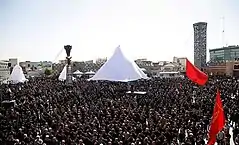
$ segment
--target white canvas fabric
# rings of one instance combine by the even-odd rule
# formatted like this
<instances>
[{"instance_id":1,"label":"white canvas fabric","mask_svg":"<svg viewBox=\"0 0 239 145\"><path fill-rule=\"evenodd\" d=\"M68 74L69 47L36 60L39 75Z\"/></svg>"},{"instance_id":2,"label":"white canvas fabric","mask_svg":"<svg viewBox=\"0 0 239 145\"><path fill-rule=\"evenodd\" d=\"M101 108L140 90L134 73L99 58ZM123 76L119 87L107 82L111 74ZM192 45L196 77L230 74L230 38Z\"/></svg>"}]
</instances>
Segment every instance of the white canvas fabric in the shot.
<instances>
[{"instance_id":1,"label":"white canvas fabric","mask_svg":"<svg viewBox=\"0 0 239 145\"><path fill-rule=\"evenodd\" d=\"M76 71L72 74L78 75L82 75L83 73L78 70Z\"/></svg>"},{"instance_id":2,"label":"white canvas fabric","mask_svg":"<svg viewBox=\"0 0 239 145\"><path fill-rule=\"evenodd\" d=\"M88 71L90 72L87 72L84 74L89 75L94 75L96 73L92 71Z\"/></svg>"},{"instance_id":3,"label":"white canvas fabric","mask_svg":"<svg viewBox=\"0 0 239 145\"><path fill-rule=\"evenodd\" d=\"M63 69L58 78L58 80L63 81L67 80L66 79L67 73L67 69L66 64ZM73 78L72 76L72 80L75 80L74 76Z\"/></svg>"},{"instance_id":4,"label":"white canvas fabric","mask_svg":"<svg viewBox=\"0 0 239 145\"><path fill-rule=\"evenodd\" d=\"M22 83L28 80L26 79L21 67L22 66L17 65L15 66L14 67L10 76L9 81L14 84L18 83Z\"/></svg>"},{"instance_id":5,"label":"white canvas fabric","mask_svg":"<svg viewBox=\"0 0 239 145\"><path fill-rule=\"evenodd\" d=\"M65 69L67 69L65 65L64 67L58 78L61 82L62 81L66 80L66 76L67 70Z\"/></svg>"},{"instance_id":6,"label":"white canvas fabric","mask_svg":"<svg viewBox=\"0 0 239 145\"><path fill-rule=\"evenodd\" d=\"M117 47L114 53L110 59L99 69L93 77L88 80L101 80L116 81L125 82L132 81L140 79L146 79L148 78L146 74L139 68L135 62L128 59L123 53L120 47Z\"/></svg>"}]
</instances>

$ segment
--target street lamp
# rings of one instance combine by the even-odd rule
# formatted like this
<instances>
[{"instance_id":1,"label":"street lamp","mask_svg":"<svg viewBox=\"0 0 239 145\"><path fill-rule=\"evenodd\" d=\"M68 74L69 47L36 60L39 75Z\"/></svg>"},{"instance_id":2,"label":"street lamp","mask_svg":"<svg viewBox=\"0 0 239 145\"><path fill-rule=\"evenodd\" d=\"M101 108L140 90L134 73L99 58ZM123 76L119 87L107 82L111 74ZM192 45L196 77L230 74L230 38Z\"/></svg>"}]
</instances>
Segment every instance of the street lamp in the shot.
<instances>
[{"instance_id":1,"label":"street lamp","mask_svg":"<svg viewBox=\"0 0 239 145\"><path fill-rule=\"evenodd\" d=\"M67 64L70 64L70 62L69 62L71 59L70 55L72 47L71 45L65 45L64 48L66 52L67 56L66 58L67 60Z\"/></svg>"},{"instance_id":2,"label":"street lamp","mask_svg":"<svg viewBox=\"0 0 239 145\"><path fill-rule=\"evenodd\" d=\"M66 51L67 57L71 56L70 55L70 54L72 47L71 45L65 45L64 48Z\"/></svg>"},{"instance_id":3,"label":"street lamp","mask_svg":"<svg viewBox=\"0 0 239 145\"><path fill-rule=\"evenodd\" d=\"M67 62L66 67L67 72L66 70L66 82L68 85L72 84L72 77L71 73L72 75L71 68L71 59L72 57L70 55L72 47L71 45L65 45L64 48L66 52L66 56L67 54L66 58Z\"/></svg>"}]
</instances>

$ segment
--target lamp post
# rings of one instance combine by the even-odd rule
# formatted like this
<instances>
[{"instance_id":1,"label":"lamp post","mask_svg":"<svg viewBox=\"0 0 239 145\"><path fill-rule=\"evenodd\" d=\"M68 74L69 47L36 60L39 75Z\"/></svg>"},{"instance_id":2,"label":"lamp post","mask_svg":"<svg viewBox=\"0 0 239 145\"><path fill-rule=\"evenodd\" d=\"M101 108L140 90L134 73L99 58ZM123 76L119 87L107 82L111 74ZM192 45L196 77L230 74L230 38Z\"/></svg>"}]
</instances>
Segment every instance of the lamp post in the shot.
<instances>
[{"instance_id":1,"label":"lamp post","mask_svg":"<svg viewBox=\"0 0 239 145\"><path fill-rule=\"evenodd\" d=\"M71 45L65 45L64 48L66 52L67 56L66 57L67 62L66 67L66 83L69 85L73 84L72 83L72 79L71 64L71 60L72 56L71 58L70 54L72 47Z\"/></svg>"}]
</instances>

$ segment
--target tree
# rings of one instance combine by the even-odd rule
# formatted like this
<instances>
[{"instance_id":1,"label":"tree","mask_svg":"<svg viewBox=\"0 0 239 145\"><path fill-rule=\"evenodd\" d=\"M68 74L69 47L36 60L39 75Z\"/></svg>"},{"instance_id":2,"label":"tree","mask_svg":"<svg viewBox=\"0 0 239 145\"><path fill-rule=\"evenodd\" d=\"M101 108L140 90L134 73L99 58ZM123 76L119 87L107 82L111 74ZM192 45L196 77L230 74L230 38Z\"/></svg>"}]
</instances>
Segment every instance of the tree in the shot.
<instances>
[{"instance_id":1,"label":"tree","mask_svg":"<svg viewBox=\"0 0 239 145\"><path fill-rule=\"evenodd\" d=\"M49 69L45 69L45 75L49 76L50 74L51 76L52 71Z\"/></svg>"}]
</instances>

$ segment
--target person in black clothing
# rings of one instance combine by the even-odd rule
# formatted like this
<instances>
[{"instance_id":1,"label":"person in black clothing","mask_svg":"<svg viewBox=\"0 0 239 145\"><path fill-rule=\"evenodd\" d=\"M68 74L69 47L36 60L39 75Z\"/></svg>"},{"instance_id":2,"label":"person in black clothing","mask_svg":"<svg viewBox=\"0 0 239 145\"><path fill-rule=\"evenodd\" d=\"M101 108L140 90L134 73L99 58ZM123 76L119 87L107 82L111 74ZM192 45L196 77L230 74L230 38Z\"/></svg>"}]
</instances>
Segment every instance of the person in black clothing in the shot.
<instances>
[{"instance_id":1,"label":"person in black clothing","mask_svg":"<svg viewBox=\"0 0 239 145\"><path fill-rule=\"evenodd\" d=\"M235 138L239 135L239 129L238 124L234 127L233 132L233 139L235 142Z\"/></svg>"}]
</instances>

